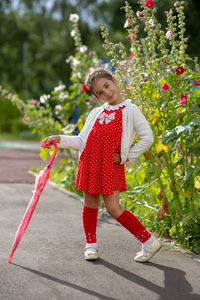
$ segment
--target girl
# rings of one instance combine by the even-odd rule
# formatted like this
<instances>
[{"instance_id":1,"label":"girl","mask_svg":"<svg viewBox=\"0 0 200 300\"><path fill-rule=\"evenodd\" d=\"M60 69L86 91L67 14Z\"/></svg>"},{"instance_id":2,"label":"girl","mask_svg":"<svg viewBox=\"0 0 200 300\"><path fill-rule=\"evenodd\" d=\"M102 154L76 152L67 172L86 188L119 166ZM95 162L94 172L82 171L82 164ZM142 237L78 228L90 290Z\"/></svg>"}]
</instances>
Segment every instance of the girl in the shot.
<instances>
[{"instance_id":1,"label":"girl","mask_svg":"<svg viewBox=\"0 0 200 300\"><path fill-rule=\"evenodd\" d=\"M85 233L86 245L84 254L85 260L94 260L98 259L98 253L96 237L97 214L99 203L99 196L101 193L108 213L135 236L142 244L142 251L136 254L135 259L136 262L147 262L161 248L161 244L159 240L150 234L134 215L126 209L125 210L120 206L119 201L120 192L127 191L125 178L124 163L137 159L140 155L148 150L154 141L152 131L149 124L137 105L132 103L130 99L124 100L120 93L118 83L115 77L109 71L102 68L98 68L87 75L86 83L87 92L91 93L97 98L106 102L101 106L93 109L90 113L83 128L78 136L69 136L65 135L51 136L42 141L48 144L53 140L62 148L72 148L79 149L79 159L75 182L76 187L84 192L84 201L82 213L83 228ZM131 147L133 141L136 133L140 136L140 141L135 145Z\"/></svg>"}]
</instances>

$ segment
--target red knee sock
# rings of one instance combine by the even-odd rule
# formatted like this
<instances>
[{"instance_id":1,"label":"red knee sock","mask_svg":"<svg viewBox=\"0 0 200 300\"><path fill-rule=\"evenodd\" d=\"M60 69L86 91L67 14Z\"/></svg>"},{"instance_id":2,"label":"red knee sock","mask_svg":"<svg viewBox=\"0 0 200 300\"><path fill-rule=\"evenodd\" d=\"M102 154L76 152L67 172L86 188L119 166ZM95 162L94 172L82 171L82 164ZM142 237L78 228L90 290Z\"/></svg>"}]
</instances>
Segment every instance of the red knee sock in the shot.
<instances>
[{"instance_id":1,"label":"red knee sock","mask_svg":"<svg viewBox=\"0 0 200 300\"><path fill-rule=\"evenodd\" d=\"M85 234L86 243L96 243L96 236L97 218L98 208L90 208L83 205L82 216L83 226Z\"/></svg>"},{"instance_id":2,"label":"red knee sock","mask_svg":"<svg viewBox=\"0 0 200 300\"><path fill-rule=\"evenodd\" d=\"M135 215L130 212L126 209L125 209L121 215L116 219L119 223L132 233L139 241L143 243L147 241L151 236L151 235L140 222L135 216Z\"/></svg>"}]
</instances>

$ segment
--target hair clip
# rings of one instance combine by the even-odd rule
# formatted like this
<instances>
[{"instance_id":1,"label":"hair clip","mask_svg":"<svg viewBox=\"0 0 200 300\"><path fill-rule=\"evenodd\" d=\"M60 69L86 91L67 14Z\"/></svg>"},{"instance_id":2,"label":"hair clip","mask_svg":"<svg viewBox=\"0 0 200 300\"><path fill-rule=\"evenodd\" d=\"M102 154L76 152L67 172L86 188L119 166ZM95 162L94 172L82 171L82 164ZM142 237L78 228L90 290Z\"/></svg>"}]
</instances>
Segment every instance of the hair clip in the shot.
<instances>
[{"instance_id":1,"label":"hair clip","mask_svg":"<svg viewBox=\"0 0 200 300\"><path fill-rule=\"evenodd\" d=\"M84 93L89 97L93 96L92 95L91 93L87 88L86 84L83 84L82 87Z\"/></svg>"}]
</instances>

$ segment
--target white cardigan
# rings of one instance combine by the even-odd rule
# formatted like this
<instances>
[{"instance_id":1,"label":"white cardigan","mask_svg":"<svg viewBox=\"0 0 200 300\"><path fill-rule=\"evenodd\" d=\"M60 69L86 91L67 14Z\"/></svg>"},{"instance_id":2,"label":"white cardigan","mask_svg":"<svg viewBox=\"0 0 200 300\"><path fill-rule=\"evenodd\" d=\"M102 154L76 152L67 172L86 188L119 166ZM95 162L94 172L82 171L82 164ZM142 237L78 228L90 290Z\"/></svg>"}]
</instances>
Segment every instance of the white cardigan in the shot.
<instances>
[{"instance_id":1,"label":"white cardigan","mask_svg":"<svg viewBox=\"0 0 200 300\"><path fill-rule=\"evenodd\" d=\"M142 113L139 108L136 104L131 103L132 99L128 99L123 102L117 105L113 106L106 103L99 107L95 108L90 112L88 117L83 128L80 133L76 136L60 135L60 143L57 145L62 148L72 148L79 149L79 159L83 151L89 134L94 124L98 117L103 111L106 107L107 110L115 110L122 106L126 106L122 111L122 117L123 115L122 124L121 155L121 164L124 164L127 160L132 161L138 158L141 154L145 152L150 148L154 141L153 133L149 124L145 117ZM139 142L133 146L134 136L135 138L136 132L140 138Z\"/></svg>"}]
</instances>

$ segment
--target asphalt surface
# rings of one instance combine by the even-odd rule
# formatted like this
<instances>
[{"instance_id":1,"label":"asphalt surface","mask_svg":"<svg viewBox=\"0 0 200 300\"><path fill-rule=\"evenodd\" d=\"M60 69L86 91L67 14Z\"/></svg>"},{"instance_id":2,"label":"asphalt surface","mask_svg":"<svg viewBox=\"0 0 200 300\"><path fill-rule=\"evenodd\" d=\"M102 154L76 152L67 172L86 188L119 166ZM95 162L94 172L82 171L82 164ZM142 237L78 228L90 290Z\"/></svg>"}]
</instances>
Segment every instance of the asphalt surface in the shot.
<instances>
[{"instance_id":1,"label":"asphalt surface","mask_svg":"<svg viewBox=\"0 0 200 300\"><path fill-rule=\"evenodd\" d=\"M16 231L32 196L33 184L0 182L0 300L30 300L38 300L83 299L91 300L96 299L145 300L149 299L154 300L162 299L171 300L195 300L200 299L200 267L199 256L189 255L180 251L161 251L152 258L151 262L143 264L134 262L135 253L140 250L140 243L127 231L112 218L108 216L98 217L98 227L97 232L99 253L100 257L98 261L94 262L85 261L83 257L84 243L84 236L81 217L82 203L77 199L54 188L48 184L42 194L25 235L16 251L10 264L8 262ZM15 178L15 174L11 171L10 179ZM162 248L166 250L166 244Z\"/></svg>"}]
</instances>

